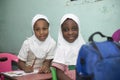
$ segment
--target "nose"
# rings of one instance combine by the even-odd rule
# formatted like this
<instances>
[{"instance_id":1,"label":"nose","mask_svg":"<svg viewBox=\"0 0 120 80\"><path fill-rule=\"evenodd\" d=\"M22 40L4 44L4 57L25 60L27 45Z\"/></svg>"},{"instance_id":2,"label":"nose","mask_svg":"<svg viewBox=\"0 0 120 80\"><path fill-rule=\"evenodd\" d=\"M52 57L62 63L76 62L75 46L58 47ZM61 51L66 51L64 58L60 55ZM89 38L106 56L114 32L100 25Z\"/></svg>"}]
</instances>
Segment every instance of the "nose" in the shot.
<instances>
[{"instance_id":1,"label":"nose","mask_svg":"<svg viewBox=\"0 0 120 80\"><path fill-rule=\"evenodd\" d=\"M43 30L41 30L40 29L39 34L43 34Z\"/></svg>"},{"instance_id":2,"label":"nose","mask_svg":"<svg viewBox=\"0 0 120 80\"><path fill-rule=\"evenodd\" d=\"M74 31L70 30L69 29L68 34L72 34L73 32Z\"/></svg>"}]
</instances>

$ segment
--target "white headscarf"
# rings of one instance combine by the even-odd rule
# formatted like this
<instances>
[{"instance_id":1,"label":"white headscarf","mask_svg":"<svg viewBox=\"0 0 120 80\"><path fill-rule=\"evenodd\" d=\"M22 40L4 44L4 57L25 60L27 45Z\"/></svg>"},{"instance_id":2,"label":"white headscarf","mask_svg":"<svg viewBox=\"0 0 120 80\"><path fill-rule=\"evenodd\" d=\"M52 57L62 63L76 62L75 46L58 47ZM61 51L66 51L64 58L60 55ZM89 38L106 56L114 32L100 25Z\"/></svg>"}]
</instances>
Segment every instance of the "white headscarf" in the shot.
<instances>
[{"instance_id":1,"label":"white headscarf","mask_svg":"<svg viewBox=\"0 0 120 80\"><path fill-rule=\"evenodd\" d=\"M49 24L49 22L48 18L44 15L40 14L37 14L37 16L36 14L32 20L32 30L34 30L33 27L34 29L34 24L35 24L37 20L42 19L46 20L48 22Z\"/></svg>"},{"instance_id":2,"label":"white headscarf","mask_svg":"<svg viewBox=\"0 0 120 80\"><path fill-rule=\"evenodd\" d=\"M33 36L27 39L29 43L30 47L30 49L34 54L37 58L42 58L46 57L46 53L51 49L51 46L53 43L54 42L49 33L48 36L45 41L42 41L38 40L36 36L35 35L34 33ZM49 21L47 17L45 15L37 14L32 20L32 30L36 21L40 19L45 19L49 24ZM50 29L49 28L49 30L50 30ZM34 31L35 30L33 30L33 31Z\"/></svg>"},{"instance_id":3,"label":"white headscarf","mask_svg":"<svg viewBox=\"0 0 120 80\"><path fill-rule=\"evenodd\" d=\"M54 62L63 63L61 64L70 65L75 65L76 63L77 58L79 50L84 43L85 43L81 35L80 30L79 18L73 14L66 14L62 17L59 29L58 40L57 47L55 53L55 57L53 61ZM73 20L78 24L79 34L77 39L72 43L67 42L63 37L62 30L61 31L61 26L63 23L67 18L69 18Z\"/></svg>"}]
</instances>

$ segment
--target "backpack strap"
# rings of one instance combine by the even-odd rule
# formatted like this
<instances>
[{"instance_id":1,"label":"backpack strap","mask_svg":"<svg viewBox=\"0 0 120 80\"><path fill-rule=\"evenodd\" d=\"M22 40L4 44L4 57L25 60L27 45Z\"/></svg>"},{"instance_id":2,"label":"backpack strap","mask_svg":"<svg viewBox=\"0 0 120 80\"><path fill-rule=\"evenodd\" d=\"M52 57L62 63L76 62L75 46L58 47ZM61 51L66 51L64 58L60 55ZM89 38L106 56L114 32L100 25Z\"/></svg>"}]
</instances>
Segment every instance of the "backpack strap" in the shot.
<instances>
[{"instance_id":1,"label":"backpack strap","mask_svg":"<svg viewBox=\"0 0 120 80\"><path fill-rule=\"evenodd\" d=\"M109 41L113 41L113 38L102 34L101 32L97 32L93 33L89 38L88 41L90 42L94 42L93 37L97 34L98 34L102 37L108 38L106 39Z\"/></svg>"},{"instance_id":2,"label":"backpack strap","mask_svg":"<svg viewBox=\"0 0 120 80\"><path fill-rule=\"evenodd\" d=\"M97 51L97 53L99 56L99 60L103 59L102 55L101 54L101 53L96 45L94 39L93 41L93 37L97 34L98 34L102 37L108 38L107 39L108 41L112 41L113 43L113 41L112 37L111 37L104 35L100 32L96 32L94 33L90 36L88 40L91 44Z\"/></svg>"},{"instance_id":3,"label":"backpack strap","mask_svg":"<svg viewBox=\"0 0 120 80\"><path fill-rule=\"evenodd\" d=\"M99 55L99 59L97 60L102 60L103 58L101 53L95 43L96 42L92 42L91 44L95 49L96 50L98 55Z\"/></svg>"}]
</instances>

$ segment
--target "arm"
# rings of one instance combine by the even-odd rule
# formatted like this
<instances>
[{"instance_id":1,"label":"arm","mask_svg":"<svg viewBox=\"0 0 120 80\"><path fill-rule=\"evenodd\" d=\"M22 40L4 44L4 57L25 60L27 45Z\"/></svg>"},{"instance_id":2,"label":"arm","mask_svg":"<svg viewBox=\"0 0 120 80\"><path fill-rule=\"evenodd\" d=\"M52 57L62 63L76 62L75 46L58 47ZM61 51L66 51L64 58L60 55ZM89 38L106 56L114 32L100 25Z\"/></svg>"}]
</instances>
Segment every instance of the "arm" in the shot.
<instances>
[{"instance_id":1,"label":"arm","mask_svg":"<svg viewBox=\"0 0 120 80\"><path fill-rule=\"evenodd\" d=\"M38 73L50 73L50 68L52 59L45 59L45 62L44 60L43 64Z\"/></svg>"},{"instance_id":2,"label":"arm","mask_svg":"<svg viewBox=\"0 0 120 80\"><path fill-rule=\"evenodd\" d=\"M38 73L50 73L50 69L51 63L53 59L54 55L54 48L56 47L56 43L57 42L53 41L50 43L52 44L51 49L50 49L48 54L47 55L46 59L44 60L43 64Z\"/></svg>"},{"instance_id":3,"label":"arm","mask_svg":"<svg viewBox=\"0 0 120 80\"><path fill-rule=\"evenodd\" d=\"M33 68L30 66L26 66L26 63L28 55L29 44L28 44L27 40L25 40L22 46L18 55L19 60L18 61L18 67L22 70L28 73L31 72L33 72Z\"/></svg>"},{"instance_id":4,"label":"arm","mask_svg":"<svg viewBox=\"0 0 120 80\"><path fill-rule=\"evenodd\" d=\"M71 79L65 74L63 73L65 72L57 68L56 71L57 69L57 74L58 80L73 80Z\"/></svg>"},{"instance_id":5,"label":"arm","mask_svg":"<svg viewBox=\"0 0 120 80\"><path fill-rule=\"evenodd\" d=\"M33 68L30 66L26 66L26 62L21 60L19 60L18 63L19 68L22 70L23 70L28 73L31 72L33 72Z\"/></svg>"},{"instance_id":6,"label":"arm","mask_svg":"<svg viewBox=\"0 0 120 80\"><path fill-rule=\"evenodd\" d=\"M65 74L65 72L66 68L65 70L66 65L59 63L54 62L53 61L52 66L56 68L57 76L58 80L72 80L69 76Z\"/></svg>"}]
</instances>

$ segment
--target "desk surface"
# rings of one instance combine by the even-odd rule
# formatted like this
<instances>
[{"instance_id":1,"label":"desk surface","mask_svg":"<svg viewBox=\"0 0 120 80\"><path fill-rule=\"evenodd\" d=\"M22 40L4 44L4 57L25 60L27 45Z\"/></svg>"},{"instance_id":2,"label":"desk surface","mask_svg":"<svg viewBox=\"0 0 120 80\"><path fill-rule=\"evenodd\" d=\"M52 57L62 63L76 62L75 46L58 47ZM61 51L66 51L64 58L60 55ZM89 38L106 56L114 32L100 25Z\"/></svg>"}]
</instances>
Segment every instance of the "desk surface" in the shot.
<instances>
[{"instance_id":1,"label":"desk surface","mask_svg":"<svg viewBox=\"0 0 120 80\"><path fill-rule=\"evenodd\" d=\"M9 80L51 80L52 78L52 77L51 73L45 74L38 74L37 73L33 74L25 75L21 76L17 76L13 77L3 74L1 75L4 75L5 78Z\"/></svg>"},{"instance_id":2,"label":"desk surface","mask_svg":"<svg viewBox=\"0 0 120 80\"><path fill-rule=\"evenodd\" d=\"M45 80L52 79L51 73L47 74L32 74L23 76L15 77L16 80Z\"/></svg>"}]
</instances>

